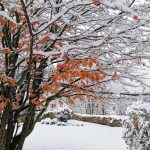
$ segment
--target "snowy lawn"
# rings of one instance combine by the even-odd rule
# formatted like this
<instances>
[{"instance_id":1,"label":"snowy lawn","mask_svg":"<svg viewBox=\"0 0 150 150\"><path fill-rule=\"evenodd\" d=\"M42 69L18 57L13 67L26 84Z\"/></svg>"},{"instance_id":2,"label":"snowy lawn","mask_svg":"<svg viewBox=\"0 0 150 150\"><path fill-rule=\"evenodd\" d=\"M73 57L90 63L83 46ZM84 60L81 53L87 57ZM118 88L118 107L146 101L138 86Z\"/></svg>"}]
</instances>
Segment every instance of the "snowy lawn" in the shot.
<instances>
[{"instance_id":1,"label":"snowy lawn","mask_svg":"<svg viewBox=\"0 0 150 150\"><path fill-rule=\"evenodd\" d=\"M33 132L27 139L23 150L127 150L126 146L123 140L122 139L122 131L123 129L119 127L111 127L99 125L98 124L88 123L77 121L72 120L71 122L80 124L84 124L84 126L64 126L50 125L46 125L38 123L37 124Z\"/></svg>"}]
</instances>

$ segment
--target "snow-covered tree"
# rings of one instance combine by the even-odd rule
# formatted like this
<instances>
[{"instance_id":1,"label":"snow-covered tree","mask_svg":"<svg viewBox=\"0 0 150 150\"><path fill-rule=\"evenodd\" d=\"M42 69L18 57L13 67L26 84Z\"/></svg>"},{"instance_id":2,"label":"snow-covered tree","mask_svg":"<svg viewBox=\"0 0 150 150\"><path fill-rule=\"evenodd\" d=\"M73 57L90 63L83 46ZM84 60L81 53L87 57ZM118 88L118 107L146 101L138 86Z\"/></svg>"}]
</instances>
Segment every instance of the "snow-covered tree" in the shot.
<instances>
[{"instance_id":1,"label":"snow-covered tree","mask_svg":"<svg viewBox=\"0 0 150 150\"><path fill-rule=\"evenodd\" d=\"M48 106L50 102L60 98L66 98L71 104L76 99L86 95L86 99L91 98L98 99L100 92L106 90L104 83L110 80L119 78L121 79L128 78L137 81L141 83L137 75L133 74L137 64L142 63L140 59L146 56L143 53L149 45L148 31L149 21L149 17L142 17L142 14L138 14L133 10L129 8L134 3L130 3L129 7L119 2L112 2L105 0L1 0L0 3L0 75L0 109L1 113L0 120L0 150L6 149L9 150L21 150L27 136L33 131L35 124ZM22 124L22 128L20 128L19 121L21 117L24 117ZM145 8L143 5L142 10L148 10L149 7Z\"/></svg>"}]
</instances>

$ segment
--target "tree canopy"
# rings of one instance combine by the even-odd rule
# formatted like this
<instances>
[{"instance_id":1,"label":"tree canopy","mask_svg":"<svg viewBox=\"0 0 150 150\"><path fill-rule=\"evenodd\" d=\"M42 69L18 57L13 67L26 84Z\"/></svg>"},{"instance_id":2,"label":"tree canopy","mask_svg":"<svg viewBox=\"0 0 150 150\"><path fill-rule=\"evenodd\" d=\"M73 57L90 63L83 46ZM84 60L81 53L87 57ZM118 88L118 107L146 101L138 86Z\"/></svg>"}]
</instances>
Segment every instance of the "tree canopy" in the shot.
<instances>
[{"instance_id":1,"label":"tree canopy","mask_svg":"<svg viewBox=\"0 0 150 150\"><path fill-rule=\"evenodd\" d=\"M105 0L8 0L1 0L0 3L0 87L0 149L15 150L21 150L25 139L32 131L35 124L41 116L51 101L63 98L67 99L70 103L74 103L74 100L79 99L83 96L87 98L92 98L97 99L101 97L100 92L106 90L104 84L109 81L117 79L123 82L125 78L141 82L137 75L133 75L133 71L139 64L143 65L141 59L145 58L149 58L148 52L149 44L149 18L143 15L148 13L148 6L143 5L142 7L137 6L133 6L134 0L128 6L120 2L112 2ZM22 131L18 132L20 118L23 120Z\"/></svg>"}]
</instances>

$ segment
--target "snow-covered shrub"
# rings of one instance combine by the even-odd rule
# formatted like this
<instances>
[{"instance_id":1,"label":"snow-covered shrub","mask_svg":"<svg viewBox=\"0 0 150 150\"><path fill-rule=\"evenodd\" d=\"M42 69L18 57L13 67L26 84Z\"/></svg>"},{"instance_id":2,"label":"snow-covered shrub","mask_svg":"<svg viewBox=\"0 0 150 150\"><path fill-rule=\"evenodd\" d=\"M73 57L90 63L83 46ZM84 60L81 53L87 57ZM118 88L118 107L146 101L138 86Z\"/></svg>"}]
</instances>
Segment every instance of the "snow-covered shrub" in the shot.
<instances>
[{"instance_id":1,"label":"snow-covered shrub","mask_svg":"<svg viewBox=\"0 0 150 150\"><path fill-rule=\"evenodd\" d=\"M54 124L58 125L67 126L68 124L68 120L72 118L73 112L68 106L64 106L66 107L60 108L60 107L56 109L52 112L53 111L47 112L45 113L42 118L41 123L42 124L54 125Z\"/></svg>"},{"instance_id":2,"label":"snow-covered shrub","mask_svg":"<svg viewBox=\"0 0 150 150\"><path fill-rule=\"evenodd\" d=\"M57 123L57 119L53 119L48 118L41 120L41 124L43 124L52 125Z\"/></svg>"},{"instance_id":3,"label":"snow-covered shrub","mask_svg":"<svg viewBox=\"0 0 150 150\"><path fill-rule=\"evenodd\" d=\"M71 119L72 113L73 113L71 109L67 107L62 108L58 109L55 113L55 117L59 120L57 121L63 122L67 122L67 120Z\"/></svg>"},{"instance_id":4,"label":"snow-covered shrub","mask_svg":"<svg viewBox=\"0 0 150 150\"><path fill-rule=\"evenodd\" d=\"M130 150L150 150L150 102L138 101L136 102L135 102L129 107L128 107L127 111L127 115L129 115L129 118L124 124L125 129L123 137L126 143L129 147Z\"/></svg>"}]
</instances>

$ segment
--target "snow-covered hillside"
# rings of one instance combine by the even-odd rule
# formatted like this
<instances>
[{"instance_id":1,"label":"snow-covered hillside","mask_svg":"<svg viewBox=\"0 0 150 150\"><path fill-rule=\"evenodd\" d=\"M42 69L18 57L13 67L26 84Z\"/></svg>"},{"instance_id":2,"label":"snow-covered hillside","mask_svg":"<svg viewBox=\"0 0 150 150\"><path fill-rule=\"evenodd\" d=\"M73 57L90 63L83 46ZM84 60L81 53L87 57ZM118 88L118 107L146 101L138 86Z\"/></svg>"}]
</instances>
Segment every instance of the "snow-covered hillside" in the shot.
<instances>
[{"instance_id":1,"label":"snow-covered hillside","mask_svg":"<svg viewBox=\"0 0 150 150\"><path fill-rule=\"evenodd\" d=\"M88 123L76 121L72 121L73 124L84 124L84 126L67 126L47 125L43 125L39 123L38 122L35 128L35 129L32 134L28 137L25 143L23 150L127 150L126 146L123 140L122 139L122 131L123 129L119 127L111 127Z\"/></svg>"}]
</instances>

